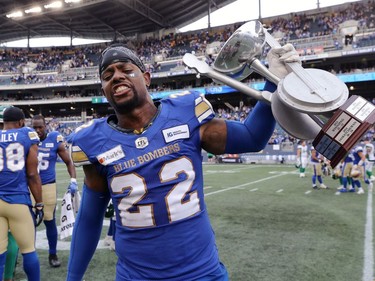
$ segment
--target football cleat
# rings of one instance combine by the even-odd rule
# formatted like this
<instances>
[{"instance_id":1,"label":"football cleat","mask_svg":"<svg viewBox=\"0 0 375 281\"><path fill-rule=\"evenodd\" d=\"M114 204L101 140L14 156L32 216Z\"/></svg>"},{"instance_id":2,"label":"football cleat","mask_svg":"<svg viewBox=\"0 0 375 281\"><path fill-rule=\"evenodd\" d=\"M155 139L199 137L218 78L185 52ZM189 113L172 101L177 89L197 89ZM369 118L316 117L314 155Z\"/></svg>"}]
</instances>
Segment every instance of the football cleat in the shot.
<instances>
[{"instance_id":1,"label":"football cleat","mask_svg":"<svg viewBox=\"0 0 375 281\"><path fill-rule=\"evenodd\" d=\"M103 243L105 246L110 246L112 241L113 241L113 236L110 236L108 235L104 238Z\"/></svg>"},{"instance_id":2,"label":"football cleat","mask_svg":"<svg viewBox=\"0 0 375 281\"><path fill-rule=\"evenodd\" d=\"M349 189L349 192L355 192L355 187L354 189L353 187Z\"/></svg>"},{"instance_id":3,"label":"football cleat","mask_svg":"<svg viewBox=\"0 0 375 281\"><path fill-rule=\"evenodd\" d=\"M318 189L317 185L313 185L312 188L314 189Z\"/></svg>"},{"instance_id":4,"label":"football cleat","mask_svg":"<svg viewBox=\"0 0 375 281\"><path fill-rule=\"evenodd\" d=\"M320 184L320 188L323 189L328 189L328 188L325 184L321 183L323 184Z\"/></svg>"},{"instance_id":5,"label":"football cleat","mask_svg":"<svg viewBox=\"0 0 375 281\"><path fill-rule=\"evenodd\" d=\"M49 257L49 262L50 266L56 268L56 267L60 267L61 264L56 254L50 254Z\"/></svg>"},{"instance_id":6,"label":"football cleat","mask_svg":"<svg viewBox=\"0 0 375 281\"><path fill-rule=\"evenodd\" d=\"M339 192L344 193L348 191L346 187L345 189L344 187L340 189Z\"/></svg>"},{"instance_id":7,"label":"football cleat","mask_svg":"<svg viewBox=\"0 0 375 281\"><path fill-rule=\"evenodd\" d=\"M365 193L363 189L364 188L359 188L357 194L364 194Z\"/></svg>"}]
</instances>

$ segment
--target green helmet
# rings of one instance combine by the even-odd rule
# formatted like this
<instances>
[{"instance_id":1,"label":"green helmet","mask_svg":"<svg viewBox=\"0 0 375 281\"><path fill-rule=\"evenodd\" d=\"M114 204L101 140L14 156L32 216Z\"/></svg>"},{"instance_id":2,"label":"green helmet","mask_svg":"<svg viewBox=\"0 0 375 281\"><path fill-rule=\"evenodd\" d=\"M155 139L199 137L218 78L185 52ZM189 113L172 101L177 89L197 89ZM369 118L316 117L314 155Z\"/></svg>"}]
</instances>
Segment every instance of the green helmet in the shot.
<instances>
[{"instance_id":1,"label":"green helmet","mask_svg":"<svg viewBox=\"0 0 375 281\"><path fill-rule=\"evenodd\" d=\"M3 123L3 116L4 112L7 108L14 107L11 105L0 105L0 123Z\"/></svg>"}]
</instances>

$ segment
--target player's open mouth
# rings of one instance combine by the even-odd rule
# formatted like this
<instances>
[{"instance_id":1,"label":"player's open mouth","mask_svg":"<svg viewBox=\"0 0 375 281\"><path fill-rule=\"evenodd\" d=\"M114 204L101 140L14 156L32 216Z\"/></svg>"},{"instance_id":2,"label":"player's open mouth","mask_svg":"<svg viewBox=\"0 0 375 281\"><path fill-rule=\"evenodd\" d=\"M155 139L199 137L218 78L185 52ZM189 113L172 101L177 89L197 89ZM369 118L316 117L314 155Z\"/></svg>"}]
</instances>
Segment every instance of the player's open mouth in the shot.
<instances>
[{"instance_id":1,"label":"player's open mouth","mask_svg":"<svg viewBox=\"0 0 375 281\"><path fill-rule=\"evenodd\" d=\"M123 85L120 86L115 88L114 91L114 95L116 96L124 94L125 94L131 89L127 86Z\"/></svg>"}]
</instances>

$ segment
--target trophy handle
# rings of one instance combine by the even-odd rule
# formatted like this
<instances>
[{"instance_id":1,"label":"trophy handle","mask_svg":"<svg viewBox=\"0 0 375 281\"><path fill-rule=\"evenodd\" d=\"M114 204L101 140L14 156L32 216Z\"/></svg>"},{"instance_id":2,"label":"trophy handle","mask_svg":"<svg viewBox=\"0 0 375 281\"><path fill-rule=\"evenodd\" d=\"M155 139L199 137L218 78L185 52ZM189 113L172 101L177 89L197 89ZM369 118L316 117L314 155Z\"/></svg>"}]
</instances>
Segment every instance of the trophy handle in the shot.
<instances>
[{"instance_id":1,"label":"trophy handle","mask_svg":"<svg viewBox=\"0 0 375 281\"><path fill-rule=\"evenodd\" d=\"M276 93L271 94L270 92L264 91L258 91L249 87L242 83L213 69L205 62L198 59L194 54L186 53L183 57L183 61L186 66L194 69L200 73L210 78L218 80L227 85L232 87L240 92L258 100L264 101L271 104L272 113L279 124L287 133L297 138L306 140L309 139L313 139L319 132L321 128L314 118L306 114L297 111L284 105L278 98Z\"/></svg>"}]
</instances>

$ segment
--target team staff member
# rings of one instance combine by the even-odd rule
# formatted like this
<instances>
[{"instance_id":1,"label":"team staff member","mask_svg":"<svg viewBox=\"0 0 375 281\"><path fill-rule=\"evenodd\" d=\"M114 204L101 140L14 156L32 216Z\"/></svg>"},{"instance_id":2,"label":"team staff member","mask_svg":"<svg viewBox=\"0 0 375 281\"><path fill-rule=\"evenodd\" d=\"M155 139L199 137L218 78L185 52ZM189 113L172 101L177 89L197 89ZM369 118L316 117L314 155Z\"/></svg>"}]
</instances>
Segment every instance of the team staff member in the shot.
<instances>
[{"instance_id":1,"label":"team staff member","mask_svg":"<svg viewBox=\"0 0 375 281\"><path fill-rule=\"evenodd\" d=\"M6 109L3 115L4 127L0 134L0 151L1 155L0 168L1 173L0 182L0 276L3 277L4 266L6 258L8 242L8 234L9 228L18 245L23 258L23 268L29 281L40 281L40 268L38 256L35 249L35 219L37 219L37 224L43 219L43 207L41 187L41 183L38 171L37 144L39 143L39 139L35 131L27 127L24 127L25 117L21 109L15 107L11 107ZM31 209L31 205L30 190L36 201L35 208L35 216Z\"/></svg>"},{"instance_id":2,"label":"team staff member","mask_svg":"<svg viewBox=\"0 0 375 281\"><path fill-rule=\"evenodd\" d=\"M40 142L38 148L39 170L40 178L41 176L43 197L45 206L44 211L44 223L46 227L46 234L49 246L49 263L51 267L59 267L61 263L58 258L57 253L57 245L58 235L55 216L55 212L57 201L56 172L56 163L58 155L62 159L66 166L70 177L70 184L68 188L73 195L77 191L76 171L68 152L64 144L62 135L58 132L54 131L47 133L47 129L45 119L42 115L35 115L32 119L32 126L37 133L40 139Z\"/></svg>"},{"instance_id":3,"label":"team staff member","mask_svg":"<svg viewBox=\"0 0 375 281\"><path fill-rule=\"evenodd\" d=\"M115 246L118 257L115 281L156 280L180 281L185 280L228 280L228 274L220 260L204 199L201 149L214 154L237 153L262 150L276 128L270 105L258 102L244 123L213 118L215 114L209 102L198 92L185 91L162 100L159 106L155 105L147 89L151 82L150 75L141 61L132 51L122 45L112 45L102 52L99 67L102 90L116 114L96 120L79 128L71 137L72 147L72 158L75 164L83 166L85 177L81 205L73 231L67 280L72 281L81 280L94 253L101 233L103 219L110 197L114 206L116 218ZM271 51L270 70L287 75L286 67L280 60L288 59L294 61L300 59L291 44L285 47ZM276 86L267 82L266 89L274 91Z\"/></svg>"}]
</instances>

